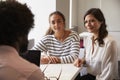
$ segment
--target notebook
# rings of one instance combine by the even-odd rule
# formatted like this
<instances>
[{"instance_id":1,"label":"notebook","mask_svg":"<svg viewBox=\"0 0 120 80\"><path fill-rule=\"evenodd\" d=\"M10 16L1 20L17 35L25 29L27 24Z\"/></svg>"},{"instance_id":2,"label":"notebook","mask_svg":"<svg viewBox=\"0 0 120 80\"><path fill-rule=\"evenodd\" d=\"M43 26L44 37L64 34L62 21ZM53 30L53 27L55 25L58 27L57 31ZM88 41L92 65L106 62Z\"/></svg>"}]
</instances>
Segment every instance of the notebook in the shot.
<instances>
[{"instance_id":1,"label":"notebook","mask_svg":"<svg viewBox=\"0 0 120 80\"><path fill-rule=\"evenodd\" d=\"M25 53L20 54L20 56L29 61L32 63L33 63L38 66L40 66L40 62L41 52L40 50L29 50Z\"/></svg>"}]
</instances>

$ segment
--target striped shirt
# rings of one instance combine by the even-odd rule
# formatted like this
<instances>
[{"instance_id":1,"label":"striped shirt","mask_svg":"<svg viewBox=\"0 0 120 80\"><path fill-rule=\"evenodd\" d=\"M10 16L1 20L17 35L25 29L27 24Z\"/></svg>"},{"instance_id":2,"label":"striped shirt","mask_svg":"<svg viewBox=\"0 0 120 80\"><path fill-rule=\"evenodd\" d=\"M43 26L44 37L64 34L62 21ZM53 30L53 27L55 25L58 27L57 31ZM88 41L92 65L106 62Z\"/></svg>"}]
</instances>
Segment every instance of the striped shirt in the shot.
<instances>
[{"instance_id":1,"label":"striped shirt","mask_svg":"<svg viewBox=\"0 0 120 80\"><path fill-rule=\"evenodd\" d=\"M71 63L78 57L79 53L80 45L79 47L80 42L79 44L80 40L80 39L78 35L78 34L73 31L72 30L68 37L63 41L65 42L61 42L56 39L54 35L47 35L42 38L34 47L33 49L38 50L39 50L49 53L47 55L59 57L61 59L61 63Z\"/></svg>"}]
</instances>

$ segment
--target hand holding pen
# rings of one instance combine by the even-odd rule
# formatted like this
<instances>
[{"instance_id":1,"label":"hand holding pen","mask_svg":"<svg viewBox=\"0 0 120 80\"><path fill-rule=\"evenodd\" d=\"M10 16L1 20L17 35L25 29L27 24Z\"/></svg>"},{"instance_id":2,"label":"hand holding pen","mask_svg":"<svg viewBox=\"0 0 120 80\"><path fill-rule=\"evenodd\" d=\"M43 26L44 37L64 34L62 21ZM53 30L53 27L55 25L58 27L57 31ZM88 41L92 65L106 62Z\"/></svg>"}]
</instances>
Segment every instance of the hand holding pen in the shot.
<instances>
[{"instance_id":1,"label":"hand holding pen","mask_svg":"<svg viewBox=\"0 0 120 80\"><path fill-rule=\"evenodd\" d=\"M48 52L46 55L42 56L41 57L41 63L46 64L50 61L52 64L61 63L61 61L59 57L54 56L50 56Z\"/></svg>"},{"instance_id":2,"label":"hand holding pen","mask_svg":"<svg viewBox=\"0 0 120 80\"><path fill-rule=\"evenodd\" d=\"M84 63L85 65L85 59L83 58L81 59L79 58L75 60L73 64L75 64L73 65L79 67L83 66Z\"/></svg>"}]
</instances>

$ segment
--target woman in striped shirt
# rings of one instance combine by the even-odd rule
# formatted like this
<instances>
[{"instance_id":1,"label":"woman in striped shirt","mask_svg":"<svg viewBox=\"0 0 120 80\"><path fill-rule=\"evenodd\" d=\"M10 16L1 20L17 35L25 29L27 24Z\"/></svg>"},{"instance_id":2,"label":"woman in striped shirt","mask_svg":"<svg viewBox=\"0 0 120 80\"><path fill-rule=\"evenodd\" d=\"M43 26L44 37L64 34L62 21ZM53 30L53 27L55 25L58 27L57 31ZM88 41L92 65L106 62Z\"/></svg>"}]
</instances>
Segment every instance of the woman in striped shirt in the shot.
<instances>
[{"instance_id":1,"label":"woman in striped shirt","mask_svg":"<svg viewBox=\"0 0 120 80\"><path fill-rule=\"evenodd\" d=\"M49 17L49 22L50 26L45 36L35 45L33 49L38 50L42 50L40 51L44 52L44 55L41 56L41 63L44 63L45 64L49 62L50 61L52 63L71 63L78 57L79 51L79 42L80 40L78 34L75 32L70 30L66 30L65 27L65 19L64 15L60 12L58 11L54 11L56 12L51 13Z\"/></svg>"}]
</instances>

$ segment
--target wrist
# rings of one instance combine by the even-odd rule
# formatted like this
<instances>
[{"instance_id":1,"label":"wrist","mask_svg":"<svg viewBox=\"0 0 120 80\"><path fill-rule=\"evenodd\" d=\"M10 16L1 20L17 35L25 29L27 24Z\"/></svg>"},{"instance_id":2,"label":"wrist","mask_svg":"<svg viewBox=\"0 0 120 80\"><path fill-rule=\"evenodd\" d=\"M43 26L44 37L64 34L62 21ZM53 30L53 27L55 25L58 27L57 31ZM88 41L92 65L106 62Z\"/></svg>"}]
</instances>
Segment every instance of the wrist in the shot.
<instances>
[{"instance_id":1,"label":"wrist","mask_svg":"<svg viewBox=\"0 0 120 80\"><path fill-rule=\"evenodd\" d=\"M84 66L86 66L86 61L84 57L82 60L83 67Z\"/></svg>"}]
</instances>

